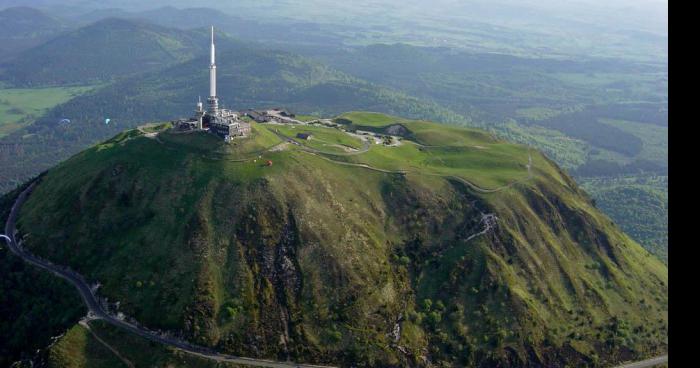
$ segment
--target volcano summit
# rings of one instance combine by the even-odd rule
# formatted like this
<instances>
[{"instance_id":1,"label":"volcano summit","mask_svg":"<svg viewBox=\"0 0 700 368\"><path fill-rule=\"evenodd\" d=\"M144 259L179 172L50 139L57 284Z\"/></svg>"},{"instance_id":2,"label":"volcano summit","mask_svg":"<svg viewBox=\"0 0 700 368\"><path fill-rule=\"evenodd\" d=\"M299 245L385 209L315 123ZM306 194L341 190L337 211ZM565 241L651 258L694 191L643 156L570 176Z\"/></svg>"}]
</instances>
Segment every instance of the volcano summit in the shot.
<instances>
[{"instance_id":1,"label":"volcano summit","mask_svg":"<svg viewBox=\"0 0 700 368\"><path fill-rule=\"evenodd\" d=\"M214 351L241 356L343 366L603 366L662 353L667 349L667 267L623 233L599 211L568 175L537 151L495 139L484 132L371 113L356 112L294 125L251 122L250 136L227 143L205 132L179 133L166 124L130 130L72 157L40 177L18 216L18 238L27 250L56 264L66 265L100 287L97 293L109 301L108 311ZM129 334L100 328L123 353L156 348L122 336ZM75 358L59 347L77 343L75 333L65 335L51 353L69 360ZM100 352L86 350L79 359L100 360Z\"/></svg>"}]
</instances>

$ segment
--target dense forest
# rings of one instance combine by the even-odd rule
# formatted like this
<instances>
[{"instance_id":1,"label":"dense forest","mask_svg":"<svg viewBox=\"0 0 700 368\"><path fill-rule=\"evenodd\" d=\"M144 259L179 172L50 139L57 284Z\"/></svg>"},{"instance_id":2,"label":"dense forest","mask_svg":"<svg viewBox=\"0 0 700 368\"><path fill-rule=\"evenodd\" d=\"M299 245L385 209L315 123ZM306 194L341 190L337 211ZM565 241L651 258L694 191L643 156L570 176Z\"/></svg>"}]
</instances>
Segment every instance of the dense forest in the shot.
<instances>
[{"instance_id":1,"label":"dense forest","mask_svg":"<svg viewBox=\"0 0 700 368\"><path fill-rule=\"evenodd\" d=\"M0 325L0 366L7 367L17 360L33 357L36 351L44 348L57 331L63 331L75 323L85 312L85 307L81 304L79 295L70 284L42 270L36 268L26 263L7 250L3 242L0 246L0 271L3 276L0 280ZM15 197L26 185L0 197L0 215L4 220L9 213Z\"/></svg>"},{"instance_id":2,"label":"dense forest","mask_svg":"<svg viewBox=\"0 0 700 368\"><path fill-rule=\"evenodd\" d=\"M645 247L665 261L668 261L668 177L649 174L638 174L636 175L620 175L613 177L596 177L579 179L583 188L596 199L597 207L616 220L622 229L634 239L639 239Z\"/></svg>"}]
</instances>

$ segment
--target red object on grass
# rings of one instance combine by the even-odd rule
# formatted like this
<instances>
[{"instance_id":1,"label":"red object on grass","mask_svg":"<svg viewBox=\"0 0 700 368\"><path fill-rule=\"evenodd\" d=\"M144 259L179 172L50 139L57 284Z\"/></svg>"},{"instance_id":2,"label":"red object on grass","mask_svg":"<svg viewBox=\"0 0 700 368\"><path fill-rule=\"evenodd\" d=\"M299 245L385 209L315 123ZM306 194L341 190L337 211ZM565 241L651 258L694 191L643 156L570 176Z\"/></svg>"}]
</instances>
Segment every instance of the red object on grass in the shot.
<instances>
[{"instance_id":1,"label":"red object on grass","mask_svg":"<svg viewBox=\"0 0 700 368\"><path fill-rule=\"evenodd\" d=\"M272 162L271 160L267 160L266 163L267 166L272 166Z\"/></svg>"}]
</instances>

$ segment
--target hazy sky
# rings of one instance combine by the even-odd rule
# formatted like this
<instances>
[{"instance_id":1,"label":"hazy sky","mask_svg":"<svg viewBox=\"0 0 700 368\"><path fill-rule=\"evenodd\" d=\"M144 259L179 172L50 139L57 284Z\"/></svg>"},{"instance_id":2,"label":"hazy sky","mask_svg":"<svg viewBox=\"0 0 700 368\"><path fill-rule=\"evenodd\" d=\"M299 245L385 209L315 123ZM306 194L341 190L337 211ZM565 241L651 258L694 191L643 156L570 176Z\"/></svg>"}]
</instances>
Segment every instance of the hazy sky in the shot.
<instances>
[{"instance_id":1,"label":"hazy sky","mask_svg":"<svg viewBox=\"0 0 700 368\"><path fill-rule=\"evenodd\" d=\"M501 33L493 36L512 43L517 47L519 35L530 35L529 41L534 49L554 49L569 53L576 48L583 54L608 54L614 56L630 53L638 56L651 55L653 59L667 51L668 0L351 0L109 0L0 0L0 7L21 5L43 7L61 7L61 14L84 13L94 9L119 8L131 11L141 11L166 6L181 8L196 7L213 7L230 14L268 23L283 19L325 24L331 29L338 25L355 28L360 32L375 32L371 37L376 37L376 29L386 29L387 38L379 35L381 42L410 42L421 38L428 43L435 41L437 45L459 46L460 40L468 41L472 32L489 32L490 27L500 27ZM480 46L477 39L470 46ZM482 45L487 46L490 41L486 39Z\"/></svg>"},{"instance_id":2,"label":"hazy sky","mask_svg":"<svg viewBox=\"0 0 700 368\"><path fill-rule=\"evenodd\" d=\"M303 17L302 10L318 12L326 9L331 17L334 9L351 9L361 14L366 10L386 8L399 9L406 7L426 11L437 10L456 10L467 13L456 15L466 15L471 7L507 12L507 8L516 9L529 9L550 14L556 14L564 16L572 15L584 11L591 13L613 12L618 14L609 14L621 19L645 16L656 18L667 18L668 0L505 0L356 0L352 1L342 0L219 0L212 1L194 0L31 0L0 0L0 7L23 5L32 6L74 6L94 8L118 7L135 10L171 5L181 7L202 6L220 8L233 12L252 7L277 7L282 13L292 9L300 11L299 16ZM274 12L268 15L274 17Z\"/></svg>"}]
</instances>

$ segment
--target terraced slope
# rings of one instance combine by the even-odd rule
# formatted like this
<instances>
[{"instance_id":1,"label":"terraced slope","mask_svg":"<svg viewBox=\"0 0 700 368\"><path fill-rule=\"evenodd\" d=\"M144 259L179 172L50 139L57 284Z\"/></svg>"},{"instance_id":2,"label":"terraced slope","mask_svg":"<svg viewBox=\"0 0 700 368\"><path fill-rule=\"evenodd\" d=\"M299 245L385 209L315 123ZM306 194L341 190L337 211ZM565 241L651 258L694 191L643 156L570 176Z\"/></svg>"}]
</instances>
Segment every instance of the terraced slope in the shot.
<instances>
[{"instance_id":1,"label":"terraced slope","mask_svg":"<svg viewBox=\"0 0 700 368\"><path fill-rule=\"evenodd\" d=\"M118 310L149 327L164 329L231 354L318 363L363 366L469 366L604 365L663 352L667 345L667 267L616 228L559 168L535 150L501 141L481 132L369 113L350 113L335 120L342 128L253 124L253 136L230 145L204 133L178 134L168 130L130 130L82 152L47 172L20 213L19 227L30 250L102 283L100 293L119 305ZM365 152L354 154L336 146L363 148L360 130L382 132L402 137L399 145L370 144ZM288 142L292 132L315 130L311 141Z\"/></svg>"}]
</instances>

